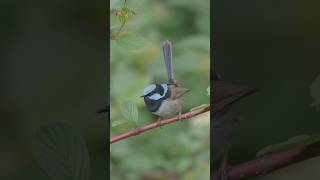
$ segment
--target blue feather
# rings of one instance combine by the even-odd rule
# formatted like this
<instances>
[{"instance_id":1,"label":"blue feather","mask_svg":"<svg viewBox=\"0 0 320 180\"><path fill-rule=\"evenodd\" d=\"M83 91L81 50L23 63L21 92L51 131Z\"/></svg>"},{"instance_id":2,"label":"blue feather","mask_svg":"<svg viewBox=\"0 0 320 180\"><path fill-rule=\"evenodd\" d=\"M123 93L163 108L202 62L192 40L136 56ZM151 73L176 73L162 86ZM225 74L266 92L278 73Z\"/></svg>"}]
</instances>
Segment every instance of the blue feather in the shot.
<instances>
[{"instance_id":1,"label":"blue feather","mask_svg":"<svg viewBox=\"0 0 320 180\"><path fill-rule=\"evenodd\" d=\"M166 84L161 84L162 88L163 86L164 92L162 97L165 96L168 90L168 85Z\"/></svg>"},{"instance_id":2,"label":"blue feather","mask_svg":"<svg viewBox=\"0 0 320 180\"><path fill-rule=\"evenodd\" d=\"M164 96L162 96L158 93L154 94L153 95L149 97L149 99L156 100L158 100L163 97Z\"/></svg>"},{"instance_id":3,"label":"blue feather","mask_svg":"<svg viewBox=\"0 0 320 180\"><path fill-rule=\"evenodd\" d=\"M156 93L149 97L149 99L156 100L158 100L164 97L166 94L168 90L168 85L166 84L161 84L162 88L164 89L164 93L161 95L158 93Z\"/></svg>"},{"instance_id":4,"label":"blue feather","mask_svg":"<svg viewBox=\"0 0 320 180\"><path fill-rule=\"evenodd\" d=\"M153 91L156 87L156 85L154 84L152 84L150 85L144 89L144 91L143 95L146 95Z\"/></svg>"}]
</instances>

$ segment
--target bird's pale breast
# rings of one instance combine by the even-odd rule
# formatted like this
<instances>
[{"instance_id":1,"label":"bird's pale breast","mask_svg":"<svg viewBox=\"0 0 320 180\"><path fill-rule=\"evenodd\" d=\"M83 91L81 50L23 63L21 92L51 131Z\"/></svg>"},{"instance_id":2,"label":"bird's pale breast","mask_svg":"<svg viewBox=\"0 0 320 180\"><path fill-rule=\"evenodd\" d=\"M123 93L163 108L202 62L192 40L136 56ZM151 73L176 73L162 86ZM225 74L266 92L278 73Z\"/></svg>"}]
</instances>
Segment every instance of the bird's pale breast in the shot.
<instances>
[{"instance_id":1,"label":"bird's pale breast","mask_svg":"<svg viewBox=\"0 0 320 180\"><path fill-rule=\"evenodd\" d=\"M169 117L175 115L179 112L181 112L182 106L184 102L184 98L182 97L174 100L170 99L168 99L164 100L159 108L156 112L153 112L153 114L163 117Z\"/></svg>"}]
</instances>

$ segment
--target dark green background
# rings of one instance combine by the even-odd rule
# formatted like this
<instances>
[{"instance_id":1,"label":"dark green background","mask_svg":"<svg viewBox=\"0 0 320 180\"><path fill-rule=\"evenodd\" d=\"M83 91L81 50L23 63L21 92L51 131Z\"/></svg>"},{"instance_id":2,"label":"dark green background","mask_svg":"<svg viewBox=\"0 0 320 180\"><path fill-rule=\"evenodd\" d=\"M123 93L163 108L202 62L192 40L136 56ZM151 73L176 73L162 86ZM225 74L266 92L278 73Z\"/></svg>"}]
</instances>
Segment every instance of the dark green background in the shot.
<instances>
[{"instance_id":1,"label":"dark green background","mask_svg":"<svg viewBox=\"0 0 320 180\"><path fill-rule=\"evenodd\" d=\"M256 152L263 147L284 141L296 135L319 133L320 121L320 113L309 106L313 101L309 87L320 72L319 45L319 37L320 24L317 20L320 16L319 12L316 7L320 4L309 1L233 1L213 1L212 18L213 37L215 36L217 56L215 62L217 71L224 80L260 89L259 93L237 104L235 108L242 115L246 117L240 124L235 136L231 152L231 163L233 164L253 158Z\"/></svg>"},{"instance_id":2,"label":"dark green background","mask_svg":"<svg viewBox=\"0 0 320 180\"><path fill-rule=\"evenodd\" d=\"M85 139L90 154L92 179L103 180L108 179L108 152L107 148L108 142L104 116L96 114L96 110L104 106L108 87L108 61L107 10L108 3L104 1L40 1L22 1L18 2L5 0L0 2L1 36L1 89L0 99L1 139L0 158L1 164L0 179L4 180L11 179L19 180L24 179L49 179L34 159L31 141L36 130L41 127L49 125L54 122L60 122L68 124L80 134Z\"/></svg>"}]
</instances>

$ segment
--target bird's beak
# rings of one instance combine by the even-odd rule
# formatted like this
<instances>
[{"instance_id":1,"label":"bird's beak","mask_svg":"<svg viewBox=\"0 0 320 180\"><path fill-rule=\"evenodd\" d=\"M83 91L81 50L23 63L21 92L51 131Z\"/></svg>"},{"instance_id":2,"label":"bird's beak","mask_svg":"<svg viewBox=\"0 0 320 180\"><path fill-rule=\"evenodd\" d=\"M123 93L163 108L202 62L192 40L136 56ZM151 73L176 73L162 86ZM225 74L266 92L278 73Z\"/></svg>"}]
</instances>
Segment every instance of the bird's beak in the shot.
<instances>
[{"instance_id":1,"label":"bird's beak","mask_svg":"<svg viewBox=\"0 0 320 180\"><path fill-rule=\"evenodd\" d=\"M139 96L142 97L144 97L144 95Z\"/></svg>"},{"instance_id":2,"label":"bird's beak","mask_svg":"<svg viewBox=\"0 0 320 180\"><path fill-rule=\"evenodd\" d=\"M175 96L178 97L180 97L186 93L190 91L191 90L186 88L180 87L174 87Z\"/></svg>"}]
</instances>

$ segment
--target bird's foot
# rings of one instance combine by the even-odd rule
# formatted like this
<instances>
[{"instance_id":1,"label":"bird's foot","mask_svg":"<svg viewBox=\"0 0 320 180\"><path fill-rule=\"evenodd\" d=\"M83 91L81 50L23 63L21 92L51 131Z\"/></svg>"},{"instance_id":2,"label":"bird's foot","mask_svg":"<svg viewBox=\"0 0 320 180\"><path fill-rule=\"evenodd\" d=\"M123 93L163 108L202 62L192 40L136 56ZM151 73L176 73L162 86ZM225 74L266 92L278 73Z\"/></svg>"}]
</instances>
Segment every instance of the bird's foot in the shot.
<instances>
[{"instance_id":1,"label":"bird's foot","mask_svg":"<svg viewBox=\"0 0 320 180\"><path fill-rule=\"evenodd\" d=\"M179 111L178 120L179 118L180 122L183 122L182 116L181 113L182 115L181 111Z\"/></svg>"},{"instance_id":2,"label":"bird's foot","mask_svg":"<svg viewBox=\"0 0 320 180\"><path fill-rule=\"evenodd\" d=\"M157 120L157 127L160 127L160 129L162 125L161 124L161 117L158 117Z\"/></svg>"}]
</instances>

